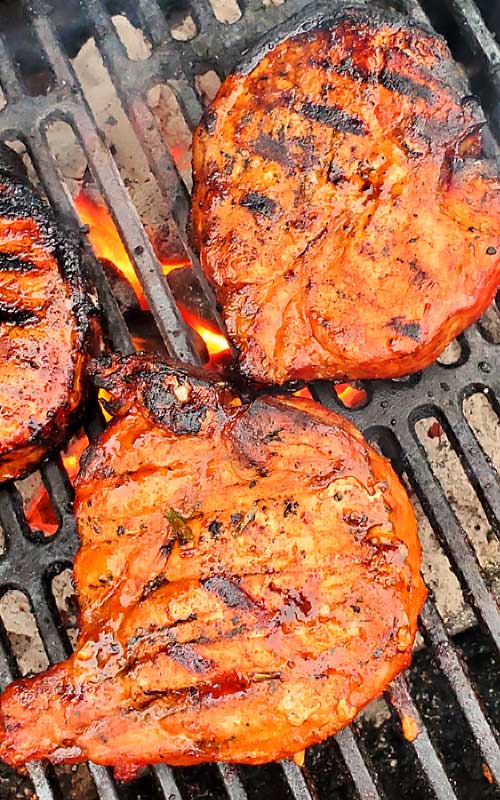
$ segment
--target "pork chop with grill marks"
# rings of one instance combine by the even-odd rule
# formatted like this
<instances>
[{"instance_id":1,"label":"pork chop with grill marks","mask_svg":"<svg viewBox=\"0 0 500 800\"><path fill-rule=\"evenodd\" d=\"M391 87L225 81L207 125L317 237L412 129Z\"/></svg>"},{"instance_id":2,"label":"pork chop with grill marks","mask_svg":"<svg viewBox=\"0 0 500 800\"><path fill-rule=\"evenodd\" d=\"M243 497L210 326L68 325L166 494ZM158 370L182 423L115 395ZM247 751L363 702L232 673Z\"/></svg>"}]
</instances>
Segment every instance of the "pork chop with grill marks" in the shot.
<instances>
[{"instance_id":1,"label":"pork chop with grill marks","mask_svg":"<svg viewBox=\"0 0 500 800\"><path fill-rule=\"evenodd\" d=\"M90 330L91 306L84 290L78 243L71 234L60 227L49 209L34 192L29 184L21 161L13 151L1 144L0 149L0 482L20 477L34 467L51 450L59 446L67 435L69 425L82 399L82 379L87 356L86 349Z\"/></svg>"},{"instance_id":2,"label":"pork chop with grill marks","mask_svg":"<svg viewBox=\"0 0 500 800\"><path fill-rule=\"evenodd\" d=\"M195 133L193 152L194 181L192 231L203 269L214 285L230 337L240 353L241 372L256 380L280 384L292 379L339 378L386 378L404 375L429 365L455 336L481 315L492 299L500 278L500 181L496 166L482 154L482 114L467 93L444 39L406 17L365 6L340 7L331 2L330 10L318 14L307 24L292 23L271 36L223 85Z\"/></svg>"},{"instance_id":3,"label":"pork chop with grill marks","mask_svg":"<svg viewBox=\"0 0 500 800\"><path fill-rule=\"evenodd\" d=\"M15 682L3 694L0 705L0 757L16 767L32 759L47 758L54 762L91 761L113 766L120 777L130 776L142 764L164 761L177 766L218 759L255 764L290 755L342 728L408 664L425 591L420 575L420 551L412 505L388 462L375 452L348 421L312 401L296 397L261 397L247 404L223 382L211 382L201 372L176 369L167 363L134 356L109 363L98 381L110 392L115 418L98 441L88 449L76 487L76 514L82 543L74 569L81 610L79 642L73 656L40 676Z\"/></svg>"}]
</instances>

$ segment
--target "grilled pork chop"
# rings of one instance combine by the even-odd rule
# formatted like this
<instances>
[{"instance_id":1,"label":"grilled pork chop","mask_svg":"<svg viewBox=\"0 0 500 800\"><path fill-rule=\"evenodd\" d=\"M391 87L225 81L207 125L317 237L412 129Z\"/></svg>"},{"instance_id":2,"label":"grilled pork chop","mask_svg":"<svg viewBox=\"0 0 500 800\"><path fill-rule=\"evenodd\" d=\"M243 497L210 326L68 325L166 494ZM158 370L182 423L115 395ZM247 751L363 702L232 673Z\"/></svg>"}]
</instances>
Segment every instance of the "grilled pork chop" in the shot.
<instances>
[{"instance_id":1,"label":"grilled pork chop","mask_svg":"<svg viewBox=\"0 0 500 800\"><path fill-rule=\"evenodd\" d=\"M500 278L500 179L493 162L482 156L480 131L483 120L474 101L464 95L460 78L444 39L407 18L370 7L343 7L315 16L296 36L297 22L279 31L225 81L194 136L192 230L204 270L213 283L229 334L240 353L241 371L255 380L280 384L291 379L340 378L387 378L410 373L429 365L458 333L480 316L491 301Z\"/></svg>"},{"instance_id":2,"label":"grilled pork chop","mask_svg":"<svg viewBox=\"0 0 500 800\"><path fill-rule=\"evenodd\" d=\"M142 764L164 761L181 766L215 759L256 764L292 754L342 728L408 664L425 590L419 573L420 551L412 505L388 462L368 446L358 431L345 419L311 401L295 397L262 397L246 404L223 382L212 383L200 373L135 356L110 363L99 382L110 392L116 418L86 454L76 488L76 514L82 543L74 568L81 610L79 643L73 656L41 675L13 683L2 696L0 706L0 757L16 767L36 757L58 762L92 761L113 766L120 777L130 776Z\"/></svg>"},{"instance_id":3,"label":"grilled pork chop","mask_svg":"<svg viewBox=\"0 0 500 800\"><path fill-rule=\"evenodd\" d=\"M83 290L79 249L69 233L59 227L49 209L33 192L17 154L1 144L0 151L0 482L21 476L35 466L49 451L60 445L66 436L69 424L82 398L82 382L89 329L89 304Z\"/></svg>"}]
</instances>

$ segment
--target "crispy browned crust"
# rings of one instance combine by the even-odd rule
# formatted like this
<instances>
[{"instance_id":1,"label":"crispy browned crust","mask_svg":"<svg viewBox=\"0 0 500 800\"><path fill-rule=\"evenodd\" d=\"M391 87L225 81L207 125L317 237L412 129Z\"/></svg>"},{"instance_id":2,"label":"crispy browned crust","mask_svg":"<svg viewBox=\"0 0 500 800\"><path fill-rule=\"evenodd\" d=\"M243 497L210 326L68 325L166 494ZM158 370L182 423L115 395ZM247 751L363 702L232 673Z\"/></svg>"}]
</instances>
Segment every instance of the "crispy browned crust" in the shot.
<instances>
[{"instance_id":1,"label":"crispy browned crust","mask_svg":"<svg viewBox=\"0 0 500 800\"><path fill-rule=\"evenodd\" d=\"M87 355L86 349L90 331L91 308L84 290L78 242L71 233L61 228L46 205L35 195L15 159L15 154L3 147L0 153L0 482L20 477L34 467L50 451L61 445L67 435L69 426L81 402L83 391L83 376Z\"/></svg>"},{"instance_id":2,"label":"crispy browned crust","mask_svg":"<svg viewBox=\"0 0 500 800\"><path fill-rule=\"evenodd\" d=\"M16 766L39 757L61 762L85 760L114 766L119 777L129 776L142 764L165 761L178 766L217 759L257 764L289 755L342 729L408 662L425 591L420 575L420 550L411 503L388 462L369 447L351 423L311 401L292 397L261 397L247 405L224 383L211 383L202 375L136 356L112 362L102 375L117 417L86 455L76 489L76 512L82 544L74 566L81 610L81 631L75 655L44 674L12 684L0 698L1 758Z\"/></svg>"},{"instance_id":3,"label":"crispy browned crust","mask_svg":"<svg viewBox=\"0 0 500 800\"><path fill-rule=\"evenodd\" d=\"M257 381L280 383L293 379L336 378L387 378L409 373L429 365L458 333L476 319L491 302L500 277L500 181L494 164L481 156L481 115L472 99L464 97L463 86L443 38L401 16L364 8L338 8L319 18L319 27L282 41L269 52L269 41L260 57L254 52L243 73L236 72L225 81L194 136L192 229L203 268L215 286L229 335L240 352L241 371Z\"/></svg>"}]
</instances>

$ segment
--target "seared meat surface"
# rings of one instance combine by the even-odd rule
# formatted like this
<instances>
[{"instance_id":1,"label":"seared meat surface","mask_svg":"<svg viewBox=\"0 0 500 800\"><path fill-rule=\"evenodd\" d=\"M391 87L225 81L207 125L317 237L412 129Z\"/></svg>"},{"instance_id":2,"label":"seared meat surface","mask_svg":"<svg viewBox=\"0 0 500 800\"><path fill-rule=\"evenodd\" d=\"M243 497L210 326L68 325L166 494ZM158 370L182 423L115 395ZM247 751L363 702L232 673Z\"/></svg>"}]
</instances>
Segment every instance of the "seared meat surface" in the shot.
<instances>
[{"instance_id":1,"label":"seared meat surface","mask_svg":"<svg viewBox=\"0 0 500 800\"><path fill-rule=\"evenodd\" d=\"M419 573L420 551L411 503L388 462L369 447L351 423L311 401L295 397L262 397L245 404L224 382L212 383L200 372L179 370L166 363L135 356L108 363L99 380L110 393L116 418L87 452L76 487L76 514L82 543L74 569L81 608L81 631L76 651L69 659L41 675L13 683L0 698L0 757L17 766L37 757L63 762L86 760L113 766L120 777L130 776L142 764L163 761L179 766L217 759L256 764L289 755L340 730L409 663L418 614L426 593Z\"/></svg>"},{"instance_id":2,"label":"seared meat surface","mask_svg":"<svg viewBox=\"0 0 500 800\"><path fill-rule=\"evenodd\" d=\"M15 154L3 145L0 152L0 482L21 476L35 466L46 454L64 441L71 420L82 399L82 379L86 358L86 347L89 331L89 304L83 289L79 249L69 233L59 228L50 210L34 193Z\"/></svg>"},{"instance_id":3,"label":"seared meat surface","mask_svg":"<svg viewBox=\"0 0 500 800\"><path fill-rule=\"evenodd\" d=\"M292 379L339 378L384 378L404 375L429 365L455 336L482 314L492 299L500 277L500 180L493 162L482 156L481 131L483 120L474 101L466 96L445 40L407 18L368 7L336 8L312 24L312 29L284 39L271 50L265 47L225 82L194 135L192 230L203 268L215 287L229 335L240 352L242 372L259 381L280 384Z\"/></svg>"}]
</instances>

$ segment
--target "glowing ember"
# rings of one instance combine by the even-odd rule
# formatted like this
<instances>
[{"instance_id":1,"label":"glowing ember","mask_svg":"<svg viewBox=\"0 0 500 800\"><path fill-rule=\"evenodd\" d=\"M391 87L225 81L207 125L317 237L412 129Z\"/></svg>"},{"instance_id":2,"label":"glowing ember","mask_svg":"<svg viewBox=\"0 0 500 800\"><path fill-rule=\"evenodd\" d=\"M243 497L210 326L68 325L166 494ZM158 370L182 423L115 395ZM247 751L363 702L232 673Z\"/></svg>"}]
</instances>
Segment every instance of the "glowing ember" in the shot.
<instances>
[{"instance_id":1,"label":"glowing ember","mask_svg":"<svg viewBox=\"0 0 500 800\"><path fill-rule=\"evenodd\" d=\"M334 385L334 389L339 399L346 408L357 408L366 402L367 396L366 390L361 387L359 387L354 383L339 383Z\"/></svg>"},{"instance_id":2,"label":"glowing ember","mask_svg":"<svg viewBox=\"0 0 500 800\"><path fill-rule=\"evenodd\" d=\"M307 387L303 387L303 388L293 393L295 397L296 396L301 397L309 399L313 399L312 395L310 391Z\"/></svg>"},{"instance_id":3,"label":"glowing ember","mask_svg":"<svg viewBox=\"0 0 500 800\"><path fill-rule=\"evenodd\" d=\"M106 422L108 422L111 420L112 416L106 408L105 403L110 400L111 396L104 388L100 388L98 392L98 402Z\"/></svg>"},{"instance_id":4,"label":"glowing ember","mask_svg":"<svg viewBox=\"0 0 500 800\"><path fill-rule=\"evenodd\" d=\"M81 220L89 228L88 236L97 257L108 260L128 282L135 292L141 309L148 310L148 305L142 287L109 212L104 204L98 203L81 191L75 199L75 205ZM227 339L214 327L207 321L198 316L179 303L178 308L185 322L198 333L205 343L211 360L224 354L229 354L230 348ZM189 265L190 261L179 261L177 262L162 262L163 271L166 276L172 271Z\"/></svg>"},{"instance_id":5,"label":"glowing ember","mask_svg":"<svg viewBox=\"0 0 500 800\"><path fill-rule=\"evenodd\" d=\"M30 501L26 509L26 518L29 524L32 529L42 531L46 536L50 536L57 532L59 525L52 506L47 490L42 486L35 496ZM72 438L67 447L61 454L63 464L69 479L72 483L78 472L81 456L90 443L85 433L81 432Z\"/></svg>"}]
</instances>

